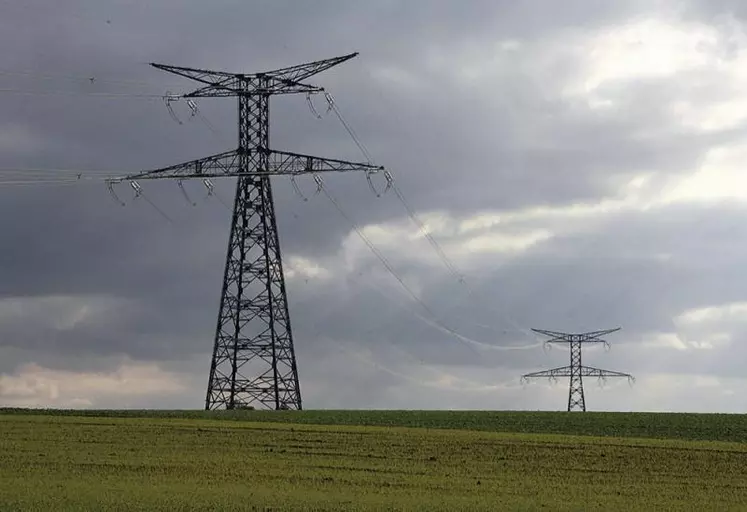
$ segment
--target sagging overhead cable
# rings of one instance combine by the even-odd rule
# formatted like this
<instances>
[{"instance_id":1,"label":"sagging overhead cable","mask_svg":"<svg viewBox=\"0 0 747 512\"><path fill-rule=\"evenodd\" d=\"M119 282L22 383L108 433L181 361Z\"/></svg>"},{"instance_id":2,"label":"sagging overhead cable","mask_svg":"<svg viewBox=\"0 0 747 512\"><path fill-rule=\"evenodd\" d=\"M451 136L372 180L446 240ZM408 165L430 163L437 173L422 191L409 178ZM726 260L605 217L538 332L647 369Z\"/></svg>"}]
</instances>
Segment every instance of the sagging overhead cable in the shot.
<instances>
[{"instance_id":1,"label":"sagging overhead cable","mask_svg":"<svg viewBox=\"0 0 747 512\"><path fill-rule=\"evenodd\" d=\"M439 258L456 280L467 288L467 297L476 297L474 290L466 281L465 277L448 257L440 245L427 229L425 225L419 218L415 211L409 204L401 190L397 185L391 173L388 169L385 173L387 185L383 193L379 193L373 184L370 174L366 175L370 189L378 197L390 189L394 190L395 194L404 207L409 217L417 226L423 235L435 251ZM369 152L352 128L345 120L330 93L324 93L330 107L334 112L363 155L369 162L373 161ZM504 313L500 313L513 327L536 341L538 337L531 331L521 327Z\"/></svg>"},{"instance_id":2,"label":"sagging overhead cable","mask_svg":"<svg viewBox=\"0 0 747 512\"><path fill-rule=\"evenodd\" d=\"M170 223L173 223L173 220L160 208L144 194L142 187L137 181L130 181L130 185L134 191L134 199L141 198L149 204L165 219Z\"/></svg>"},{"instance_id":3,"label":"sagging overhead cable","mask_svg":"<svg viewBox=\"0 0 747 512\"><path fill-rule=\"evenodd\" d=\"M315 175L315 179L325 195L335 207L340 214L344 218L350 223L352 228L369 249L379 260L387 271L391 274L414 301L419 304L424 311L428 314L439 327L459 341L466 344L470 349L474 351L474 340L471 340L457 333L437 320L437 316L431 309L407 284L404 280L394 269L386 258L375 246L362 231L355 221L348 216L337 201L326 188L320 176Z\"/></svg>"},{"instance_id":4,"label":"sagging overhead cable","mask_svg":"<svg viewBox=\"0 0 747 512\"><path fill-rule=\"evenodd\" d=\"M337 106L331 94L326 91L324 94L330 109L334 112L336 116L366 159L368 163L372 163L373 161L370 154L365 146L356 134L350 125L345 120Z\"/></svg>"},{"instance_id":5,"label":"sagging overhead cable","mask_svg":"<svg viewBox=\"0 0 747 512\"><path fill-rule=\"evenodd\" d=\"M42 73L26 70L16 70L0 69L0 75L7 76L23 76L31 78L35 80L61 80L88 83L105 84L131 87L135 86L142 87L156 88L160 86L158 84L146 82L129 80L117 80L99 76L93 77L86 75L60 74L46 72ZM168 85L172 87L181 87L175 83Z\"/></svg>"},{"instance_id":6,"label":"sagging overhead cable","mask_svg":"<svg viewBox=\"0 0 747 512\"><path fill-rule=\"evenodd\" d=\"M215 127L200 110L194 100L190 98L187 99L187 104L190 110L190 119L197 117L214 135L220 137L220 133Z\"/></svg>"},{"instance_id":7,"label":"sagging overhead cable","mask_svg":"<svg viewBox=\"0 0 747 512\"><path fill-rule=\"evenodd\" d=\"M44 91L36 91L24 89L0 88L0 93L43 96L82 96L108 98L134 98L149 99L153 100L158 99L163 99L163 94L149 94L127 93L93 92L67 91L52 90Z\"/></svg>"},{"instance_id":8,"label":"sagging overhead cable","mask_svg":"<svg viewBox=\"0 0 747 512\"><path fill-rule=\"evenodd\" d=\"M429 381L416 378L409 374L405 374L392 369L376 361L372 358L353 351L349 349L343 344L327 336L321 337L329 343L336 345L339 349L366 364L391 375L414 383L423 387L433 388L443 390L462 392L480 392L493 391L504 388L504 385L486 385L458 377L447 372L438 370L431 366L420 362L420 366L437 374L439 378ZM463 383L468 384L465 386L455 386L454 383Z\"/></svg>"},{"instance_id":9,"label":"sagging overhead cable","mask_svg":"<svg viewBox=\"0 0 747 512\"><path fill-rule=\"evenodd\" d=\"M375 187L371 179L371 174L366 172L366 176L369 186L374 194L378 197L392 189L405 208L412 221L417 225L421 232L435 250L438 256L442 261L450 272L456 277L459 282L464 283L464 277L446 255L441 247L429 232L405 199L404 195L395 182L391 172L388 170L383 173L386 179L386 187L384 191L380 193ZM363 155L370 162L374 161L366 147L358 137L352 128L345 120L335 102L331 94L325 92L325 97L330 107L335 113L338 118Z\"/></svg>"},{"instance_id":10,"label":"sagging overhead cable","mask_svg":"<svg viewBox=\"0 0 747 512\"><path fill-rule=\"evenodd\" d=\"M457 338L462 341L484 349L498 351L507 351L528 350L541 347L542 343L534 343L530 345L497 345L480 341L463 335L447 326L426 317L416 310L406 307L409 311L425 324L442 332ZM375 284L371 283L366 283L366 285L373 289L386 300L394 302L392 298ZM363 334L367 334L372 331L368 331Z\"/></svg>"},{"instance_id":11,"label":"sagging overhead cable","mask_svg":"<svg viewBox=\"0 0 747 512\"><path fill-rule=\"evenodd\" d=\"M215 190L215 187L213 183L210 179L203 179L203 184L207 190L207 194L206 198L215 197L223 207L224 206L227 210L232 211L232 209L221 197Z\"/></svg>"},{"instance_id":12,"label":"sagging overhead cable","mask_svg":"<svg viewBox=\"0 0 747 512\"><path fill-rule=\"evenodd\" d=\"M98 180L110 178L114 178L117 173L121 173L122 171L107 170L99 169L73 169L51 168L0 168L0 180L10 177L28 179L37 179L41 177L46 180L49 179L60 179L81 181L92 180ZM54 175L58 175L62 178L49 178Z\"/></svg>"},{"instance_id":13,"label":"sagging overhead cable","mask_svg":"<svg viewBox=\"0 0 747 512\"><path fill-rule=\"evenodd\" d=\"M107 188L111 196L117 203L123 207L127 204L117 195L113 185L114 185L115 181L111 180L106 180Z\"/></svg>"},{"instance_id":14,"label":"sagging overhead cable","mask_svg":"<svg viewBox=\"0 0 747 512\"><path fill-rule=\"evenodd\" d=\"M32 180L26 180L20 179L18 180L0 180L0 187L5 186L23 186L30 185L28 186L57 185L67 185L78 184L80 180L70 179L58 179L38 180L40 179Z\"/></svg>"},{"instance_id":15,"label":"sagging overhead cable","mask_svg":"<svg viewBox=\"0 0 747 512\"><path fill-rule=\"evenodd\" d=\"M434 249L438 256L452 275L462 284L466 284L465 279L463 275L445 253L440 245L431 234L425 225L410 206L399 187L394 183L392 178L391 187L395 194L406 210L409 217L417 226L423 235Z\"/></svg>"}]
</instances>

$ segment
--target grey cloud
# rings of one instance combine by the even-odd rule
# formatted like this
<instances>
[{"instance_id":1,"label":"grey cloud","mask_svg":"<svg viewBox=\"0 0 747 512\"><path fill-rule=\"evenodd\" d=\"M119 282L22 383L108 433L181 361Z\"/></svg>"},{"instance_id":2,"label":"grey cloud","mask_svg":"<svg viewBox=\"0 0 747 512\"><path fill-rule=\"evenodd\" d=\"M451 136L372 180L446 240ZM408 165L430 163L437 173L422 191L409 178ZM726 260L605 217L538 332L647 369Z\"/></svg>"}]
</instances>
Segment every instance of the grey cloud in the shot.
<instances>
[{"instance_id":1,"label":"grey cloud","mask_svg":"<svg viewBox=\"0 0 747 512\"><path fill-rule=\"evenodd\" d=\"M235 146L235 102L200 100L199 107L219 133L193 119L177 126L159 99L91 97L88 92L162 94L191 84L147 67L149 61L232 70L259 70L360 50L360 58L320 76L377 161L394 169L403 191L416 210L442 209L459 216L483 210L590 201L617 194L621 183L642 170L654 169L667 177L691 170L710 146L741 141L741 130L705 135L672 130L666 106L670 98L696 94L712 96L729 92L713 84L694 92L674 79L625 84L624 88L605 91L623 106L615 115L596 113L560 97L556 86L575 72L573 59L560 55L557 62L536 65L548 45L572 35L646 15L649 3L488 2L467 7L447 2L290 3L274 2L208 4L158 3L82 2L64 6L28 2L9 7L0 32L0 43L15 50L0 57L0 69L74 75L76 80L0 75L4 87L50 92L62 88L73 95L0 95L5 124L27 128L37 149L3 152L0 167L139 169L170 165ZM173 183L143 183L147 195L176 221L171 225L142 200L127 208L116 207L103 186L1 188L0 296L39 297L54 294L114 297L127 306L63 333L32 319L2 324L3 373L27 360L57 368L114 367L120 354L196 372L192 398L155 398L146 404L199 403L213 334L230 215L215 199L205 203L199 183L187 185L201 206L189 208ZM712 208L702 211L689 208L616 217L539 245L515 259L497 256L493 274L475 279L480 294L449 310L448 306L463 290L444 272L397 261L399 271L424 283L424 299L449 326L484 343L509 344L536 342L513 325L574 330L624 325L619 344L632 347L647 330L672 328L671 317L688 308L741 299L739 229L718 233L724 219L741 219L742 211ZM495 368L497 381L509 381L522 370L563 360L559 351L545 357L541 349L512 352L475 350L413 317L408 309L362 284L379 275L366 266L348 289L337 274L330 282L288 280L303 388L315 406L454 406L485 403L511 407L512 394L486 401L420 387L403 394L408 381L370 369L369 374L346 367L347 356L336 353L323 336L375 351L383 359L400 350L415 362ZM284 254L311 257L332 265L350 227L321 195L303 203L287 182L276 181L275 192ZM358 160L362 157L333 117L314 120L301 97L273 101L274 147ZM448 68L435 71L424 64L428 52L439 52L447 59L495 39L518 39L525 46L503 59L488 85L461 86ZM403 219L406 213L391 194L375 199L361 176L335 176L326 181L345 209L361 224ZM639 352L620 349L599 365L633 371L657 371ZM414 91L382 81L376 73L384 65L411 71L419 82ZM714 350L708 371L732 375L733 363ZM697 371L692 354L683 352L667 368ZM232 201L233 182L219 182L220 197ZM659 252L675 252L674 261L662 262L644 256ZM660 134L645 139L636 135L654 125ZM311 180L298 180L309 196L313 191ZM631 246L641 257L621 257ZM145 83L143 87L116 83L123 80Z\"/></svg>"}]
</instances>

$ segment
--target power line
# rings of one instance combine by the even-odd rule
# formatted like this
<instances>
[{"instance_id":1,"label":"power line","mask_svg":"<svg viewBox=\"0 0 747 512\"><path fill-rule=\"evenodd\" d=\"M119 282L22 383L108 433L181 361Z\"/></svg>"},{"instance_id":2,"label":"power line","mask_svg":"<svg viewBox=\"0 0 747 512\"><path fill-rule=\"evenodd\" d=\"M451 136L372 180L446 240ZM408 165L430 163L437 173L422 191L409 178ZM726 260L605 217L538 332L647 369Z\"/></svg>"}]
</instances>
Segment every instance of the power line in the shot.
<instances>
[{"instance_id":1,"label":"power line","mask_svg":"<svg viewBox=\"0 0 747 512\"><path fill-rule=\"evenodd\" d=\"M486 349L500 351L509 351L524 350L541 347L543 343L537 343L529 345L498 345L490 343L486 343L464 335L445 326L436 319L434 320L426 317L419 312L407 306L403 306L410 313L427 325L449 335L457 337L462 341ZM385 293L377 286L372 283L367 283L371 288L375 290L388 301L392 302L392 298ZM367 334L382 326L378 326L363 333Z\"/></svg>"},{"instance_id":2,"label":"power line","mask_svg":"<svg viewBox=\"0 0 747 512\"><path fill-rule=\"evenodd\" d=\"M103 92L73 91L49 90L43 91L24 89L0 88L0 93L5 94L12 94L38 96L78 96L95 97L113 99L129 99L133 98L154 100L163 98L163 94L127 93Z\"/></svg>"},{"instance_id":3,"label":"power line","mask_svg":"<svg viewBox=\"0 0 747 512\"><path fill-rule=\"evenodd\" d=\"M69 8L58 11L54 13L55 17L60 16L85 22L95 22L99 23L106 22L107 24L112 20L90 16L82 16ZM40 5L38 4L35 6L27 0L23 2L19 2L12 0L2 0L0 3L3 3L11 7L29 11L29 13L38 16L39 10L43 10L49 7L47 4Z\"/></svg>"},{"instance_id":4,"label":"power line","mask_svg":"<svg viewBox=\"0 0 747 512\"><path fill-rule=\"evenodd\" d=\"M49 72L41 73L25 70L18 70L0 69L0 76L6 76L29 77L37 80L48 81L59 80L92 84L103 84L118 85L130 87L143 87L156 88L169 87L176 88L180 85L170 84L157 84L145 82L128 80L120 80L112 79L93 74L87 76L80 74L76 75L72 74L50 73Z\"/></svg>"},{"instance_id":5,"label":"power line","mask_svg":"<svg viewBox=\"0 0 747 512\"><path fill-rule=\"evenodd\" d=\"M403 303L393 298L372 282L359 281L349 274L346 279L371 288L384 298L388 303L399 302L399 307L405 310L430 327L438 330L471 345L490 350L499 351L509 351L526 350L541 347L543 343L536 343L529 345L499 345L483 342L466 336L446 326L432 313L432 309L428 308L435 319L429 318L417 310L412 308L409 302ZM393 267L374 244L344 210L337 200L334 200L337 212L350 223L354 230L372 252L384 264L386 271ZM380 324L358 334L363 336L377 330L381 331L382 325ZM405 281L394 270L393 275L401 286ZM403 288L407 290L410 297L417 296L405 283ZM327 190L327 194L331 196L330 190L319 187L320 191ZM318 326L320 320L313 325ZM327 314L324 318L331 316Z\"/></svg>"},{"instance_id":6,"label":"power line","mask_svg":"<svg viewBox=\"0 0 747 512\"><path fill-rule=\"evenodd\" d=\"M149 204L165 219L170 223L173 223L173 220L160 208L151 200L146 196L139 185L135 182L131 182L132 187L135 191L135 199L140 198L144 200Z\"/></svg>"},{"instance_id":7,"label":"power line","mask_svg":"<svg viewBox=\"0 0 747 512\"><path fill-rule=\"evenodd\" d=\"M437 370L428 365L419 364L424 368L436 373L440 379L433 381L429 381L416 378L411 375L396 371L372 358L363 356L359 353L355 353L343 344L325 335L322 339L336 346L344 352L376 369L402 379L423 387L462 392L482 392L499 390L506 386L500 385L485 385L458 377L446 372ZM467 386L454 386L449 383L460 382L467 384ZM444 376L447 384L444 384Z\"/></svg>"},{"instance_id":8,"label":"power line","mask_svg":"<svg viewBox=\"0 0 747 512\"><path fill-rule=\"evenodd\" d=\"M428 230L415 211L405 198L404 194L397 185L391 170L384 171L387 182L385 191L391 188L406 211L409 217L415 224L434 250L449 272L456 278L458 282L466 287L468 292L465 299L471 297L476 298L476 294L473 288L468 284L464 275L448 257L441 246ZM364 143L360 139L350 125L345 119L335 101L329 93L324 93L330 108L334 113L363 155L370 162L374 162ZM515 328L531 338L538 339L532 332L520 326L509 318L503 311L498 313ZM380 196L373 186L370 180L370 174L367 174L369 184L376 195ZM307 97L310 107L317 117L321 117L314 109L309 97ZM452 307L457 305L462 301L457 301Z\"/></svg>"},{"instance_id":9,"label":"power line","mask_svg":"<svg viewBox=\"0 0 747 512\"><path fill-rule=\"evenodd\" d=\"M86 183L105 184L116 176L115 171L71 169L31 169L8 168L4 169L0 169L0 186L31 186L54 185L71 185L75 184L80 185Z\"/></svg>"},{"instance_id":10,"label":"power line","mask_svg":"<svg viewBox=\"0 0 747 512\"><path fill-rule=\"evenodd\" d=\"M373 162L371 156L366 147L358 137L350 125L345 120L335 102L331 94L325 92L325 98L327 101L329 106L336 115L336 116L359 149L368 162Z\"/></svg>"},{"instance_id":11,"label":"power line","mask_svg":"<svg viewBox=\"0 0 747 512\"><path fill-rule=\"evenodd\" d=\"M391 188L405 208L410 218L418 227L421 232L428 241L451 274L461 283L465 282L464 277L461 272L458 271L456 267L447 256L440 245L430 233L423 222L419 218L413 209L409 205L399 187L393 181L391 187Z\"/></svg>"},{"instance_id":12,"label":"power line","mask_svg":"<svg viewBox=\"0 0 747 512\"><path fill-rule=\"evenodd\" d=\"M49 176L54 174L63 175L61 174L82 175L97 175L101 176L108 175L113 176L120 175L125 171L98 169L84 169L62 168L31 168L11 167L9 168L0 168L0 176L5 175L34 175Z\"/></svg>"},{"instance_id":13,"label":"power line","mask_svg":"<svg viewBox=\"0 0 747 512\"><path fill-rule=\"evenodd\" d=\"M430 309L405 282L394 269L383 254L379 251L362 231L355 221L347 215L338 202L331 194L318 176L317 181L323 194L326 196L335 207L340 215L344 217L350 224L359 237L380 261L388 272L393 276L411 297L416 302L427 312L433 316L436 316Z\"/></svg>"},{"instance_id":14,"label":"power line","mask_svg":"<svg viewBox=\"0 0 747 512\"><path fill-rule=\"evenodd\" d=\"M15 187L20 186L35 186L58 185L72 185L81 183L77 180L0 180L0 187L5 186L11 186Z\"/></svg>"},{"instance_id":15,"label":"power line","mask_svg":"<svg viewBox=\"0 0 747 512\"><path fill-rule=\"evenodd\" d=\"M350 218L344 211L339 203L331 194L323 183L319 177L317 181L322 192L332 203L340 214L349 222L356 233L371 251L380 261L384 267L397 281L407 293L431 318L427 318L413 311L421 320L464 343L470 346L478 346L495 350L524 350L528 348L533 348L540 345L510 347L500 346L484 343L465 336L444 324L427 304L411 289L400 275L396 271L385 257L362 231L355 221Z\"/></svg>"}]
</instances>

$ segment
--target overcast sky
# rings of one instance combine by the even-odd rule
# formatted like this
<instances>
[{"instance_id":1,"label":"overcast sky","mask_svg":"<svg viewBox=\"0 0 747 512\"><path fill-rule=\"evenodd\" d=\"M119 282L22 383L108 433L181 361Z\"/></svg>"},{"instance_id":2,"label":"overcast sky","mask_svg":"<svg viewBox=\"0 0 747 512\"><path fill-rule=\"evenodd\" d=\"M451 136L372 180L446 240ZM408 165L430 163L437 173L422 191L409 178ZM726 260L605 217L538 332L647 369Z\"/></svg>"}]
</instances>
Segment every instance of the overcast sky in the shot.
<instances>
[{"instance_id":1,"label":"overcast sky","mask_svg":"<svg viewBox=\"0 0 747 512\"><path fill-rule=\"evenodd\" d=\"M118 206L99 179L72 185L10 185L24 176L8 169L65 169L121 172L162 167L236 147L236 99L201 99L196 103L203 118L191 117L186 103L175 103L176 123L159 95L189 91L193 84L147 66L151 62L242 72L255 72L360 51L360 56L313 79L328 90L377 163L391 169L401 192L466 281L458 282L391 191L377 199L361 174L326 176L328 189L428 308L413 301L324 195L314 195L313 179L298 179L305 202L284 177L273 180L304 408L566 409L568 381L520 383L521 374L568 364L568 351L559 345L547 351L529 327L571 332L623 327L607 338L612 350L592 347L583 354L585 364L634 374L637 382L586 380L588 410L704 411L743 412L747 409L747 273L747 181L741 174L747 151L747 6L739 1L399 1L67 1L0 1L0 162L0 324L0 406L203 408L229 228L234 181L218 180L213 198L198 181L185 186L196 206L190 206L174 182L142 182L146 198L167 216L122 184L116 191L128 206ZM301 95L272 99L271 147L337 158L364 159L332 113L316 119ZM318 96L315 109L325 114L324 99Z\"/></svg>"}]
</instances>

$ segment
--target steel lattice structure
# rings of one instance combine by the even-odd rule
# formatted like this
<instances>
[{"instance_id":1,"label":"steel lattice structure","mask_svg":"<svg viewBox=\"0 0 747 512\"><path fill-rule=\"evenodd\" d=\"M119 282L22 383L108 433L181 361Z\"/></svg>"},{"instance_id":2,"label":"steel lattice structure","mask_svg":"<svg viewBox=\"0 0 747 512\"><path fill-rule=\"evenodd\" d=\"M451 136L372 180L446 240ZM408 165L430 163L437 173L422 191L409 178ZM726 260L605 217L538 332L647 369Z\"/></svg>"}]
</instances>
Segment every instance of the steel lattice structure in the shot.
<instances>
[{"instance_id":1,"label":"steel lattice structure","mask_svg":"<svg viewBox=\"0 0 747 512\"><path fill-rule=\"evenodd\" d=\"M602 379L609 377L627 377L630 381L634 380L632 375L625 373L591 367L582 365L582 345L588 343L601 343L608 347L609 343L599 337L621 330L615 327L614 329L595 331L577 334L564 333L552 331L532 329L534 332L551 337L546 343L568 343L570 347L570 365L523 375L522 380L532 378L545 377L553 379L560 377L569 377L570 381L567 411L581 410L586 411L583 383L583 377L596 377Z\"/></svg>"},{"instance_id":2,"label":"steel lattice structure","mask_svg":"<svg viewBox=\"0 0 747 512\"><path fill-rule=\"evenodd\" d=\"M156 68L200 82L202 87L180 97L186 98L238 96L238 149L168 167L129 175L114 181L128 181L162 179L207 179L213 177L238 177L212 358L205 405L206 410L222 408L231 409L256 405L270 409L302 409L302 404L270 176L313 174L324 172L362 171L370 173L384 170L379 166L274 150L269 147L269 101L271 95L324 92L323 88L308 84L304 80L354 57L357 53L256 74L237 74L157 64L151 64Z\"/></svg>"}]
</instances>

